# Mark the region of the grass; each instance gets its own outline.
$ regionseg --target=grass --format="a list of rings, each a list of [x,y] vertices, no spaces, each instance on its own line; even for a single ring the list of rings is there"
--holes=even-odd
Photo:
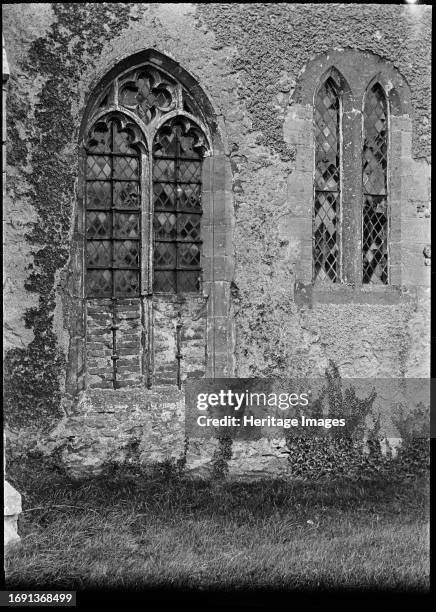
[[[429,585],[428,531],[428,485],[423,479],[402,484],[389,482],[345,483],[288,483],[281,481],[219,484],[172,477],[136,475],[126,470],[79,482],[70,481],[64,476],[35,464],[8,465],[9,479],[23,494],[23,511],[20,520],[21,545],[11,549],[6,560],[6,588],[99,589],[141,589],[150,588],[219,589],[369,589],[426,591]]]

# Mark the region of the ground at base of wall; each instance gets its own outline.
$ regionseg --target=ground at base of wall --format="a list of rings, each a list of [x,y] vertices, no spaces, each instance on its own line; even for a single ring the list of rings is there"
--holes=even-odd
[[[186,588],[332,588],[388,589],[427,591],[429,582],[428,527],[428,482],[423,478],[400,482],[385,481],[345,482],[303,483],[267,480],[250,483],[180,478],[172,473],[137,476],[121,469],[103,477],[72,481],[61,474],[30,463],[10,466],[10,479],[23,494],[23,510],[19,525],[23,542],[7,556],[6,575],[8,589],[30,588],[97,589],[165,587]]]

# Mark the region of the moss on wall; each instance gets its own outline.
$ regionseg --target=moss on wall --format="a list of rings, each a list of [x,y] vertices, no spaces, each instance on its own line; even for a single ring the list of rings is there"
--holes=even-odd
[[[364,348],[354,356],[367,375],[397,373],[395,361],[417,339],[405,331],[411,316],[409,307],[376,308],[340,306],[300,312],[293,301],[294,272],[287,239],[278,231],[280,217],[287,211],[287,179],[295,152],[283,139],[284,114],[299,77],[309,59],[332,48],[352,48],[373,52],[392,62],[408,81],[412,92],[414,131],[413,152],[415,157],[429,156],[430,21],[428,8],[396,5],[276,4],[198,4],[52,3],[52,13],[18,58],[12,72],[8,111],[8,186],[12,199],[28,198],[38,217],[24,239],[34,252],[25,283],[29,296],[37,297],[37,306],[27,307],[25,322],[35,337],[26,348],[15,348],[6,354],[6,416],[11,425],[52,423],[59,416],[66,357],[54,325],[56,299],[66,289],[60,277],[70,255],[77,163],[77,138],[83,103],[90,82],[120,59],[147,48],[154,48],[173,57],[196,77],[207,92],[227,134],[234,179],[236,279],[240,291],[234,307],[238,328],[238,374],[267,376],[281,373],[292,367],[296,373],[323,372],[328,358],[339,351],[346,366],[351,342]],[[367,334],[355,335],[371,316]],[[11,28],[5,32],[6,44],[16,36]],[[74,319],[74,308],[67,312],[70,321]],[[38,12],[39,5],[24,5]],[[24,40],[20,31],[15,46]],[[19,13],[9,21],[19,23]]]
[[[372,52],[393,63],[407,80],[411,88],[414,111],[414,155],[420,157],[430,155],[429,121],[430,116],[431,14],[431,7],[418,7],[403,5],[332,4],[252,3],[248,6],[242,3],[198,3],[198,12],[201,18],[214,33],[218,43],[238,49],[233,68],[242,71],[244,78],[240,94],[245,100],[253,121],[253,129],[261,132],[258,142],[266,145],[286,159],[290,153],[283,139],[283,126],[281,117],[277,110],[277,93],[286,93],[298,77],[307,62],[316,55],[334,48],[350,48]]]
[[[77,91],[77,84],[89,61],[99,56],[106,41],[110,40],[128,25],[131,6],[123,3],[94,4],[58,3],[52,5],[54,20],[48,32],[34,40],[20,63],[19,72],[37,76],[44,83],[37,95],[30,88],[26,91],[11,84],[8,106],[8,138],[7,161],[16,171],[15,176],[21,172],[27,181],[29,197],[39,218],[24,238],[33,249],[33,264],[29,264],[29,275],[25,282],[26,291],[38,295],[38,305],[27,310],[25,316],[25,326],[33,330],[34,338],[26,348],[14,348],[7,353],[5,359],[5,412],[8,425],[15,426],[33,423],[50,425],[59,415],[64,374],[65,358],[53,329],[53,315],[56,303],[57,276],[68,260],[70,247],[71,217],[77,173],[77,156],[75,151],[67,153],[77,138],[77,123],[72,116],[72,106],[82,93]]]
[[[238,374],[242,376],[267,376],[292,372],[302,375],[321,373],[330,357],[337,358],[344,376],[405,376],[406,353],[418,339],[407,334],[411,309],[408,304],[382,307],[359,305],[325,305],[313,310],[299,309],[294,305],[292,288],[296,278],[293,258],[284,235],[279,231],[280,219],[290,211],[283,179],[292,171],[293,150],[283,141],[283,110],[289,102],[307,63],[316,56],[332,49],[354,49],[373,53],[393,63],[408,82],[412,93],[413,118],[413,154],[417,159],[430,156],[430,48],[431,32],[430,7],[387,5],[252,3],[214,3],[197,5],[200,22],[214,33],[218,47],[235,50],[229,62],[240,79],[239,98],[244,101],[251,124],[250,131],[257,135],[258,151],[240,139],[239,148],[233,155],[238,188],[234,188],[235,218],[236,281],[240,291],[235,311],[236,319]],[[424,326],[428,323],[428,316],[423,314]],[[261,152],[266,162],[261,164]]]

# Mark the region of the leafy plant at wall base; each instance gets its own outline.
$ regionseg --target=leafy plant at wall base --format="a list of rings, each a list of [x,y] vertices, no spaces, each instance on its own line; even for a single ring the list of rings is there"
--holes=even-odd
[[[232,439],[230,435],[225,433],[218,436],[218,449],[214,452],[213,460],[212,479],[219,481],[224,479],[228,473],[228,462],[232,456]]]

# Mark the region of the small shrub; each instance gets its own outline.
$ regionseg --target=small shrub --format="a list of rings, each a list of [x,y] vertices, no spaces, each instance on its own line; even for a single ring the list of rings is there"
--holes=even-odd
[[[416,415],[400,413],[395,423],[403,439],[397,455],[393,460],[388,454],[382,454],[380,442],[380,424],[377,418],[370,430],[366,431],[366,419],[370,415],[376,395],[374,389],[367,398],[360,399],[353,387],[343,390],[340,374],[336,365],[331,360],[326,373],[327,383],[317,401],[313,402],[312,411],[308,416],[319,417],[325,416],[323,409],[332,417],[345,419],[347,427],[335,436],[329,433],[323,435],[298,438],[288,434],[287,439],[288,456],[293,476],[308,479],[321,479],[326,477],[343,478],[357,480],[384,477],[398,479],[427,474],[429,466],[429,456],[428,441],[415,438],[416,432],[411,425],[419,421]]]

